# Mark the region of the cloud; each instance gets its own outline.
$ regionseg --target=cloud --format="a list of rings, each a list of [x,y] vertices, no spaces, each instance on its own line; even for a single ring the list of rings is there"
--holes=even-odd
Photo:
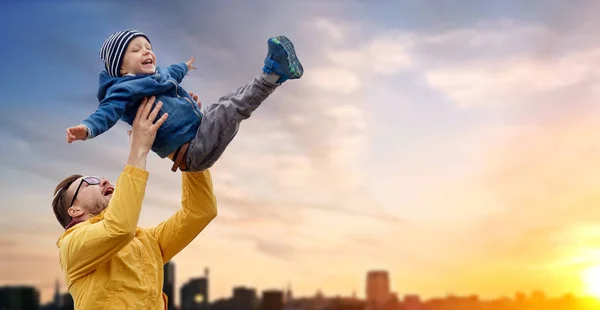
[[[335,43],[343,43],[346,39],[347,35],[348,35],[345,28],[339,26],[330,19],[322,18],[317,18],[314,22],[314,29],[321,31],[325,34],[324,37],[330,39]]]
[[[589,44],[578,49],[566,49],[565,45],[567,41],[582,41],[582,37],[575,29],[567,35],[558,29],[553,29],[550,25],[536,24],[518,24],[507,20],[493,23],[481,24],[476,27],[466,29],[452,30],[447,33],[422,39],[422,50],[465,53],[464,56],[451,55],[445,59],[439,55],[426,55],[423,59],[436,61],[433,65],[423,64],[425,79],[433,88],[441,92],[457,106],[463,108],[486,107],[500,107],[517,104],[524,104],[539,101],[541,95],[558,92],[572,86],[595,80],[596,69],[587,65],[596,61],[600,55],[597,47]]]
[[[352,93],[357,90],[361,85],[359,77],[355,74],[338,66],[334,66],[327,68],[318,68],[309,74],[309,82],[315,87],[320,88],[326,91],[334,93],[344,94],[346,95]]]
[[[11,249],[15,247],[17,244],[18,243],[14,240],[5,236],[0,236],[0,249],[4,250],[1,252],[7,252]]]
[[[259,251],[281,259],[289,260],[293,259],[293,248],[285,243],[276,241],[264,242],[259,239],[256,243],[257,250]]]
[[[240,240],[247,241],[251,242],[255,250],[260,253],[269,257],[288,262],[292,261],[295,257],[297,250],[293,245],[277,237],[273,237],[276,235],[266,236],[262,233],[261,236],[256,236],[252,234],[238,234],[235,236],[229,236],[229,238],[236,240]]]
[[[412,43],[407,36],[399,32],[394,31],[372,37],[368,40],[357,47],[340,49],[332,47],[327,48],[327,58],[336,66],[344,68],[349,68],[357,73],[359,72],[370,77],[369,75],[380,75],[384,76],[393,75],[411,67],[413,63],[413,59],[408,50]]]
[[[392,215],[370,211],[354,211],[348,208],[333,206],[296,203],[291,203],[283,201],[278,202],[261,196],[254,198],[236,198],[222,194],[218,199],[221,211],[219,216],[212,224],[224,238],[237,241],[242,240],[247,240],[255,244],[255,249],[263,254],[280,259],[289,260],[294,255],[322,252],[320,248],[324,243],[335,247],[345,243],[346,236],[345,229],[349,227],[347,223],[353,223],[353,229],[357,229],[375,224],[380,227],[392,227],[401,228],[405,225],[404,221]],[[337,221],[344,223],[336,227],[327,227],[326,222]],[[330,241],[323,239],[322,232],[330,230]],[[316,235],[307,231],[318,231]]]
[[[549,24],[519,23],[509,20],[484,21],[464,28],[453,28],[440,32],[391,30],[371,36],[359,43],[353,43],[351,48],[344,47],[340,38],[335,44],[323,45],[327,58],[333,64],[331,68],[323,68],[310,78],[312,84],[344,94],[352,93],[384,76],[396,76],[409,72],[415,79],[420,77],[434,90],[439,92],[458,108],[502,107],[539,101],[541,97],[574,86],[595,81],[596,69],[588,64],[596,61],[600,54],[596,45],[582,43],[590,39],[575,28],[567,30],[554,28]],[[329,36],[340,37],[333,24],[327,24]],[[581,48],[565,48],[567,42],[572,43]],[[322,27],[324,22],[320,20],[318,24]]]
[[[56,256],[47,255],[43,254],[36,253],[16,252],[9,253],[4,253],[0,255],[0,265],[10,265],[18,263],[22,265],[30,265],[34,266],[38,263],[42,261],[51,261],[56,259]]]
[[[600,222],[600,214],[595,206],[600,190],[598,173],[600,169],[596,159],[600,154],[597,115],[577,116],[562,119],[560,123],[547,120],[532,126],[499,131],[485,139],[496,143],[487,146],[486,164],[478,177],[479,182],[493,194],[492,198],[502,207],[469,226],[464,232],[463,240],[470,245],[466,260],[483,265],[491,264],[500,268],[519,268],[533,272],[541,269],[545,272],[571,270],[579,271],[586,264],[592,263],[593,256],[586,256],[586,252],[595,249],[598,233],[591,229]],[[566,262],[580,261],[570,267]],[[556,269],[559,264],[565,268]]]
[[[43,115],[32,115],[28,118],[17,120],[6,115],[1,116],[0,129],[5,138],[21,146],[17,154],[23,156],[11,156],[7,153],[0,153],[3,157],[7,157],[8,163],[33,157],[38,159],[28,162],[32,165],[45,166],[46,169],[56,169],[50,165],[44,165],[45,159],[55,158],[61,161],[85,164],[91,166],[97,166],[99,157],[104,168],[113,169],[122,169],[123,162],[118,155],[126,155],[127,151],[118,146],[128,142],[124,124],[120,124],[96,139],[77,143],[67,144],[65,138],[65,129],[73,124],[65,124],[58,113],[50,113]],[[26,169],[28,165],[21,162],[18,166]],[[115,143],[111,144],[105,143],[112,139]]]
[[[587,64],[597,62],[600,57],[600,50],[596,49],[582,51],[574,52],[564,55],[545,58],[540,58],[536,56],[514,56],[504,60],[466,63],[461,63],[443,68],[431,69],[425,73],[427,81],[430,85],[444,94],[454,103],[461,108],[492,107],[500,107],[515,104],[525,104],[536,101],[542,95],[592,80],[596,81],[597,70]]]
[[[53,271],[56,276],[60,268],[56,255],[51,255],[48,251],[38,248],[29,245],[31,241],[19,234],[3,232],[0,236],[0,281],[3,283],[13,283],[18,279],[17,284],[28,283],[36,283],[40,282],[40,270]]]

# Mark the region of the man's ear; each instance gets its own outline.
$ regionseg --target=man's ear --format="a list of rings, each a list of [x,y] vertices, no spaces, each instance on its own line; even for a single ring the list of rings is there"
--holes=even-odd
[[[72,218],[76,218],[82,216],[84,213],[79,207],[73,206],[67,210],[70,217]]]
[[[127,74],[127,73],[122,66],[119,71],[120,74],[123,75]]]

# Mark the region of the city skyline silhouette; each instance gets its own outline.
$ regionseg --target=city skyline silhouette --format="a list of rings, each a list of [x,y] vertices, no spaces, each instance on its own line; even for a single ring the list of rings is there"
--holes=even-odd
[[[373,270],[367,271],[363,285],[365,297],[360,299],[356,293],[349,295],[339,295],[326,296],[317,289],[313,296],[295,296],[290,282],[284,289],[273,288],[258,290],[250,285],[242,284],[232,287],[230,296],[210,299],[210,281],[209,268],[204,268],[204,275],[186,278],[184,286],[177,288],[174,284],[174,271],[176,267],[173,262],[169,262],[164,266],[165,274],[163,290],[168,297],[167,310],[280,310],[288,309],[323,310],[432,310],[445,309],[464,310],[475,309],[514,310],[527,309],[531,310],[552,309],[597,309],[600,305],[600,297],[578,296],[571,293],[565,293],[559,296],[547,296],[541,289],[530,292],[515,292],[514,296],[499,296],[495,298],[483,299],[476,294],[458,295],[450,293],[444,296],[424,298],[417,293],[401,293],[393,289],[389,273],[385,270]],[[7,310],[29,309],[34,310],[73,310],[73,302],[69,293],[61,289],[57,280],[53,299],[43,305],[39,299],[39,293],[34,286],[0,286],[0,307],[8,307]],[[16,307],[15,300],[21,300],[23,308]],[[13,304],[8,303],[11,298]]]

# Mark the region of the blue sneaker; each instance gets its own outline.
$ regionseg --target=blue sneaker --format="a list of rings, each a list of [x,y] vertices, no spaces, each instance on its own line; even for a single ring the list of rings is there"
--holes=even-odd
[[[272,37],[268,39],[268,52],[264,62],[263,72],[267,74],[273,73],[279,75],[278,84],[282,83],[289,79],[299,79],[303,74],[303,67],[297,57],[295,51],[293,44],[286,36],[278,36],[276,37]]]

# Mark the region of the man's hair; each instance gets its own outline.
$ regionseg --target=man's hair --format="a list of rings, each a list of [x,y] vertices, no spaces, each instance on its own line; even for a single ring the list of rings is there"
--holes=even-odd
[[[67,198],[66,192],[70,185],[76,180],[83,176],[78,174],[74,174],[67,177],[60,182],[56,187],[54,191],[54,198],[52,204],[53,210],[56,217],[61,226],[65,229],[72,220],[71,216],[68,214],[68,210],[70,202]]]

